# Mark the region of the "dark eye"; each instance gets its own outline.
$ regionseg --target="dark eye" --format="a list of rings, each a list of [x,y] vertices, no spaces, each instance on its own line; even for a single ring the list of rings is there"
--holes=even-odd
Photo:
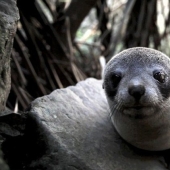
[[[111,77],[111,81],[114,88],[116,88],[118,85],[121,79],[121,75],[117,74],[113,74]]]
[[[165,83],[166,76],[165,73],[161,72],[155,72],[157,73],[153,73],[155,74],[153,75],[155,79],[159,81],[161,83]]]

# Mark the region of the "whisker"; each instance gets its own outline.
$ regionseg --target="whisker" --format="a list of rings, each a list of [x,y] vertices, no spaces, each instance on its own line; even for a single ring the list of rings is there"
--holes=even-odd
[[[117,114],[119,112],[122,105],[122,102],[120,101],[116,103],[114,104],[116,105],[112,105],[110,108],[111,113],[110,114],[110,118],[114,115],[112,114]]]

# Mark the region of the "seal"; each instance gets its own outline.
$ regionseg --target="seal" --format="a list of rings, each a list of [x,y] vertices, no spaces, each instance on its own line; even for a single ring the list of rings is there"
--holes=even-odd
[[[146,150],[154,151],[158,151],[165,150],[170,148],[170,76],[170,59],[166,55],[159,51],[153,49],[141,47],[135,47],[123,51],[111,58],[111,59],[107,64],[104,71],[104,77],[103,86],[110,109],[111,119],[115,128],[120,136],[126,141],[132,145],[138,148]]]

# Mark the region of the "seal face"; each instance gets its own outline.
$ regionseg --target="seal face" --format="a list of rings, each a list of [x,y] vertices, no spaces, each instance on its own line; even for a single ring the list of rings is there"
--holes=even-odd
[[[112,58],[107,64],[104,73],[104,81],[103,85],[111,112],[111,118],[114,125],[121,137],[131,144],[139,148],[147,150],[164,150],[170,148],[170,76],[170,59],[164,54],[156,50],[151,49],[149,48],[137,47],[125,50]]]

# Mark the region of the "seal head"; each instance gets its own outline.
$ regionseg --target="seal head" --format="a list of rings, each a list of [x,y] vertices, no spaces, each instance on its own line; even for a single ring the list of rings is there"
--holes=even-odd
[[[164,54],[159,51],[153,49],[140,47],[136,47],[125,50],[112,58],[107,64],[104,73],[104,82],[103,84],[110,109],[112,122],[120,136],[132,145],[141,149],[155,151],[169,149],[170,147],[170,76],[170,59]]]

